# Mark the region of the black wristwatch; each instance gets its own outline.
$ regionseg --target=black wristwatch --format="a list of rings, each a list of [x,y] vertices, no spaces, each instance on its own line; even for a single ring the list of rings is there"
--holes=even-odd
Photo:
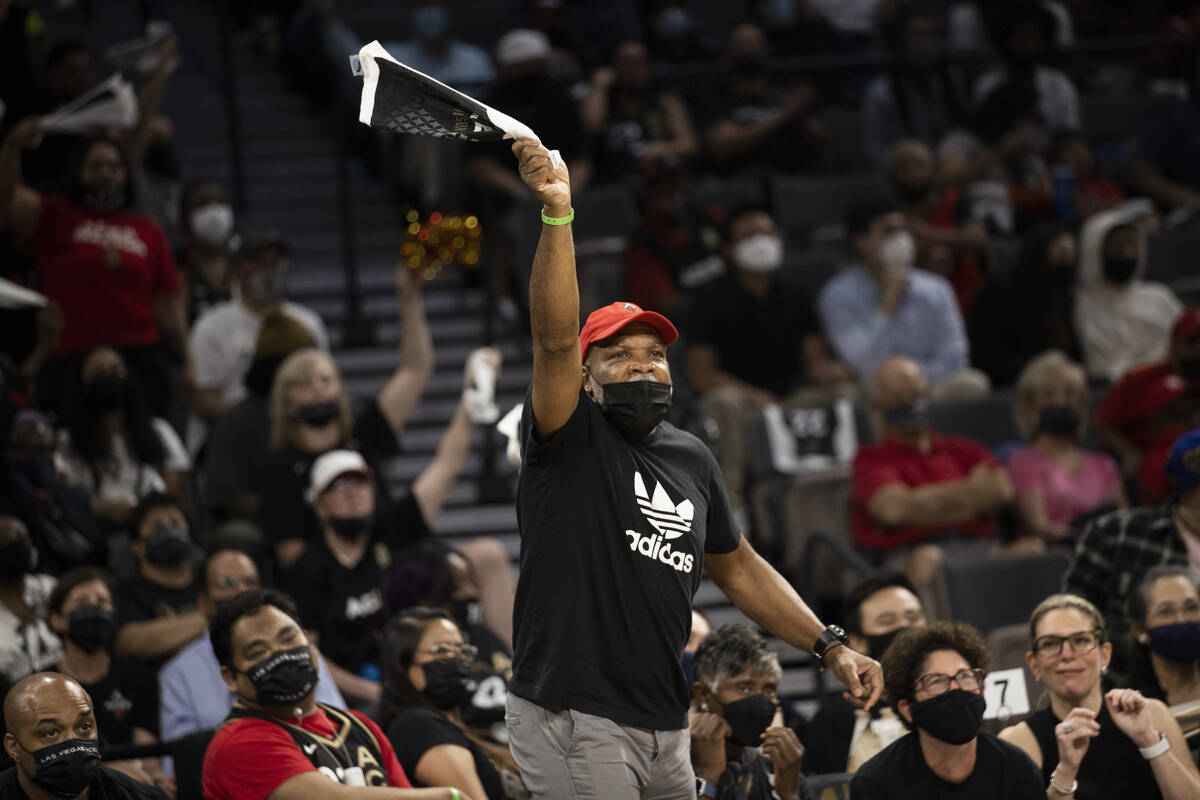
[[[821,664],[823,668],[825,665],[825,655],[838,644],[849,646],[848,636],[844,629],[836,625],[830,625],[824,629],[813,646],[811,653]]]

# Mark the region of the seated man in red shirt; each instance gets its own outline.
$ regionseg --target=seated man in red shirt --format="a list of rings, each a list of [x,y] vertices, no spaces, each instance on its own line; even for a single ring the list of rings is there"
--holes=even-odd
[[[376,724],[357,712],[345,712],[315,701],[317,653],[302,631],[294,604],[287,596],[272,590],[248,590],[219,606],[210,634],[223,679],[238,700],[209,745],[204,760],[203,795],[214,800],[355,800],[387,800],[456,800],[467,797],[454,788],[412,789],[388,740]]]
[[[928,401],[926,379],[920,367],[909,359],[898,357],[883,362],[873,375],[874,407],[881,418],[883,434],[882,442],[860,448],[854,460],[851,519],[857,545],[865,549],[903,558],[906,573],[917,587],[928,583],[942,559],[941,541],[951,536],[988,540],[994,534],[991,514],[1013,500],[1013,488],[1006,470],[993,458],[985,445],[964,437],[944,436],[932,430],[927,421]]]
[[[1182,433],[1200,426],[1200,307],[1190,307],[1182,313],[1172,328],[1169,354],[1165,361],[1145,365],[1129,371],[1107,392],[1096,413],[1097,428],[1102,442],[1119,457],[1126,478],[1137,480],[1137,495],[1141,504],[1154,504],[1166,497],[1171,487],[1163,469],[1172,444]]]

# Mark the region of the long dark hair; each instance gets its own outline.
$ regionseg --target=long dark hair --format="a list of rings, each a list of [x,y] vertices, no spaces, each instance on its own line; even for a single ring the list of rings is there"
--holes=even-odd
[[[1166,701],[1166,695],[1154,669],[1148,645],[1139,642],[1131,629],[1122,642],[1127,679],[1124,685],[1140,690],[1145,696]],[[1148,570],[1128,597],[1126,605],[1129,620],[1140,628],[1146,629],[1146,619],[1149,612],[1149,591],[1160,578],[1182,577],[1195,583],[1194,577],[1185,565],[1159,565]]]
[[[382,693],[379,725],[385,732],[393,720],[403,711],[414,708],[435,708],[412,683],[408,674],[420,641],[429,623],[440,619],[449,621],[457,627],[458,623],[446,611],[419,606],[400,612],[385,625],[381,647],[382,663]]]
[[[73,385],[66,394],[61,423],[70,435],[72,447],[88,463],[96,488],[100,483],[100,464],[103,459],[112,455],[112,441],[104,424],[104,412],[89,406],[83,398],[84,383],[82,375],[84,366],[94,353],[102,349],[115,349],[103,344],[88,350],[79,361],[73,376]],[[120,412],[124,423],[126,442],[132,456],[137,462],[151,465],[161,471],[165,461],[165,450],[152,424],[152,416],[134,372],[126,365],[128,388]]]
[[[124,199],[120,209],[131,209],[136,205],[135,183],[131,162],[122,145],[111,136],[99,135],[87,139],[73,154],[68,163],[67,182],[68,199],[75,205],[83,205],[85,191],[81,179],[82,168],[88,156],[97,144],[104,143],[114,148],[123,167],[125,175]]]

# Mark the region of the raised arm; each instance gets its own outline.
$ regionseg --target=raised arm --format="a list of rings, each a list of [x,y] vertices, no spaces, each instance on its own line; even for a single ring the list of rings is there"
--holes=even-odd
[[[21,156],[24,149],[37,146],[41,137],[38,118],[28,117],[15,125],[0,146],[0,222],[11,231],[13,238],[19,243],[27,242],[35,232],[41,214],[41,198],[37,192],[21,185]]]
[[[157,64],[151,76],[138,93],[138,119],[136,124],[122,134],[121,141],[131,162],[136,165],[141,164],[158,128],[163,126],[158,113],[169,81],[179,64],[180,55],[179,40],[175,34],[171,34],[160,44]]]
[[[423,277],[420,271],[411,269],[404,264],[399,264],[396,269],[396,291],[400,322],[401,353],[399,366],[377,396],[377,403],[393,431],[399,433],[417,406],[434,371],[434,349],[422,298]]]
[[[534,352],[532,398],[536,434],[547,438],[562,427],[575,411],[582,383],[581,359],[579,345],[579,296],[571,231],[571,225],[543,225],[532,267],[530,282],[531,328]],[[550,218],[564,218],[572,212],[569,176],[565,163],[552,164],[550,153],[537,140],[521,139],[514,144],[513,151],[519,160],[521,177],[544,204],[543,213]]]

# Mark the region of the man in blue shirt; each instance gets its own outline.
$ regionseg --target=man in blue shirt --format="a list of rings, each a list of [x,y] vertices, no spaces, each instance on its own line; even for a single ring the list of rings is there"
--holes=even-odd
[[[824,284],[817,301],[826,335],[840,360],[864,379],[881,363],[892,356],[904,356],[918,363],[930,382],[931,399],[938,401],[984,396],[991,389],[987,377],[968,365],[968,346],[963,321],[950,284],[941,276],[915,268],[916,242],[895,199],[883,192],[856,202],[849,211],[846,224],[848,241],[857,261]]]

